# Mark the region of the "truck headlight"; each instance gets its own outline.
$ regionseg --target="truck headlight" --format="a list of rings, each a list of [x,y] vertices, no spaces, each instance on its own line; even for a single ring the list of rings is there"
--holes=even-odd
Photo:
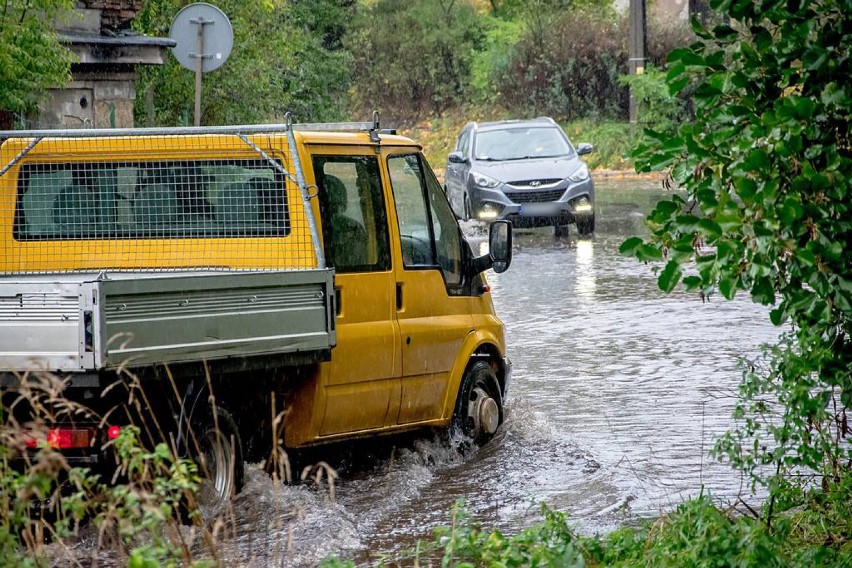
[[[568,176],[569,181],[578,182],[583,181],[589,178],[589,173],[588,168],[585,164],[581,164],[581,166],[574,172]]]
[[[493,188],[499,185],[499,181],[488,176],[475,172],[472,173],[473,180],[476,185],[480,187],[489,188]]]

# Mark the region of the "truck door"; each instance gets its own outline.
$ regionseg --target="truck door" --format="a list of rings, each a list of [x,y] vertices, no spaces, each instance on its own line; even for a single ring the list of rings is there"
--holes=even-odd
[[[335,286],[337,297],[337,345],[332,351],[331,361],[323,367],[322,376],[325,407],[319,434],[324,436],[384,427],[390,412],[395,416],[399,395],[399,378],[401,371],[397,325],[394,310],[395,279],[391,266],[387,215],[376,155],[343,155],[347,148],[330,146],[312,148],[312,165],[320,199],[322,230],[327,263],[336,269]]]
[[[404,424],[434,420],[442,418],[450,373],[458,357],[459,349],[466,335],[473,331],[470,295],[464,295],[462,240],[458,224],[436,179],[420,154],[410,152],[389,155],[386,162],[394,200],[394,215],[398,229],[398,246],[394,246],[395,303],[401,341],[402,363],[402,387],[397,423]]]

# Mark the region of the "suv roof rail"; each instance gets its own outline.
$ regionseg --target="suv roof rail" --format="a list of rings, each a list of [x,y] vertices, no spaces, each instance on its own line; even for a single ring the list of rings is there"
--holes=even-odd
[[[557,124],[552,118],[545,116],[540,116],[529,119],[503,119],[495,121],[479,122],[470,122],[466,127],[471,124],[476,128],[515,124],[532,123],[544,123],[556,125]]]

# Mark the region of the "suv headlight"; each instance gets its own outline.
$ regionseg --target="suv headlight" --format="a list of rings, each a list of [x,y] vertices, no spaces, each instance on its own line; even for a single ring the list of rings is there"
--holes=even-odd
[[[589,178],[589,173],[588,168],[585,164],[581,164],[581,165],[575,172],[568,176],[568,180],[575,182],[580,182],[585,180]]]
[[[491,188],[495,187],[501,183],[499,181],[488,176],[475,172],[473,172],[472,175],[474,183],[478,186],[487,188]]]

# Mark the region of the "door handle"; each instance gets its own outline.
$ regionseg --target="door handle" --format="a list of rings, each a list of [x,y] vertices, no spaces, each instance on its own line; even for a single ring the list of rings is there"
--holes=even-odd
[[[402,311],[404,305],[403,298],[403,284],[398,282],[396,284],[396,307],[397,311]]]

